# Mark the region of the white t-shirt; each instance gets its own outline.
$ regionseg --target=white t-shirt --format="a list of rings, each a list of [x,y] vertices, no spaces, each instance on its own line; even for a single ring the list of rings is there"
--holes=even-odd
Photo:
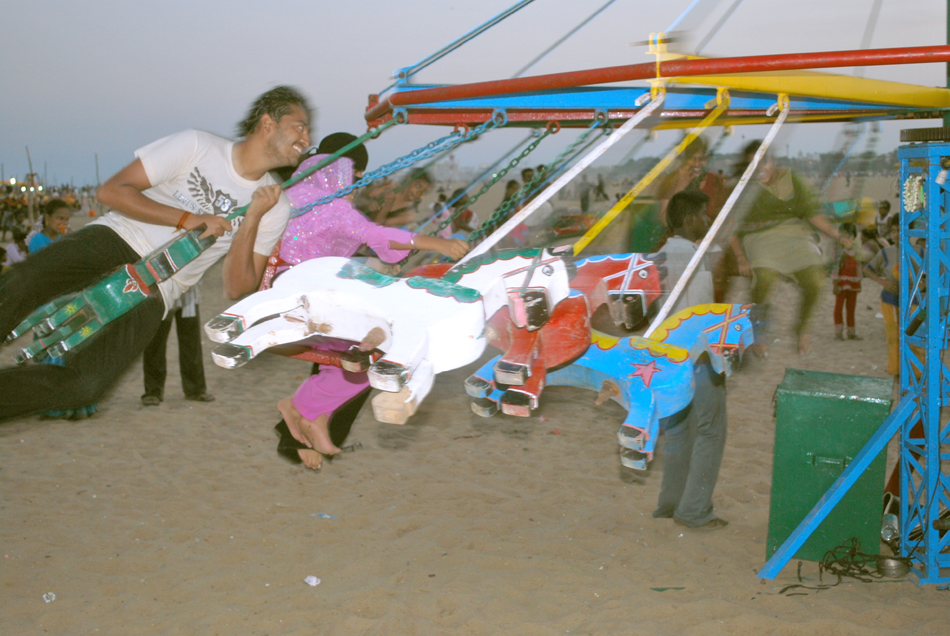
[[[708,266],[707,257],[705,254],[691,277],[689,282],[670,313],[675,313],[685,308],[714,302],[712,273]],[[698,247],[695,243],[676,235],[668,239],[660,251],[666,254],[665,265],[668,273],[667,282],[668,288],[665,292],[670,293],[681,277],[693,256],[698,251]]]
[[[524,222],[530,229],[535,229],[546,225],[554,210],[549,201],[544,201],[536,210],[532,212]]]
[[[158,140],[135,151],[136,157],[141,160],[152,187],[142,193],[157,202],[196,214],[213,214],[225,217],[235,209],[250,203],[253,192],[260,186],[277,184],[268,172],[258,181],[250,181],[240,176],[234,167],[232,153],[235,142],[202,131],[187,130]],[[155,225],[135,220],[113,210],[91,224],[104,225],[112,229],[142,257],[158,249],[175,236],[184,233],[170,226]],[[173,307],[180,296],[199,281],[206,270],[228,252],[234,234],[244,217],[231,220],[233,230],[218,239],[213,245],[169,279],[159,284],[166,309]],[[254,253],[268,256],[282,235],[288,220],[291,205],[283,193],[279,201],[261,220],[254,245]]]

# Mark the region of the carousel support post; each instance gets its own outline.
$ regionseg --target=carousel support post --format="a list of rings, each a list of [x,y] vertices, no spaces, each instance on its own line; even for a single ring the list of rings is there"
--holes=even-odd
[[[906,418],[900,430],[900,552],[911,559],[913,573],[921,583],[944,584],[950,582],[950,554],[947,549],[949,543],[950,469],[945,464],[950,432],[950,424],[941,425],[941,410],[950,404],[947,386],[950,375],[941,355],[947,346],[947,304],[950,294],[947,270],[950,230],[950,194],[947,190],[946,178],[950,163],[950,139],[945,128],[902,130],[901,140],[915,142],[898,149],[903,189],[900,214],[900,297],[899,301],[900,347],[900,389],[904,400],[912,400],[916,408],[912,418]]]
[[[947,22],[946,39],[948,45],[950,45],[950,0],[948,0],[947,5],[946,18]],[[946,86],[950,89],[950,61],[948,61],[946,65]],[[943,116],[943,122],[945,127],[950,127],[950,112],[945,112]]]
[[[760,578],[774,578],[880,450],[894,434],[900,433],[900,555],[911,559],[912,572],[921,584],[950,584],[950,476],[942,462],[947,456],[946,448],[950,443],[950,423],[941,426],[941,409],[950,405],[950,396],[946,389],[950,373],[941,356],[947,345],[947,305],[950,300],[950,282],[945,265],[950,258],[950,193],[945,189],[950,163],[950,136],[945,128],[902,130],[901,141],[917,142],[898,149],[903,193],[900,214],[899,333],[901,401],[876,434],[760,572]]]

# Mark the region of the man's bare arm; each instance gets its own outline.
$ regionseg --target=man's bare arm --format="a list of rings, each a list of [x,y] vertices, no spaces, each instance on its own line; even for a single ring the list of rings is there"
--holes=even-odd
[[[269,256],[258,254],[253,250],[262,217],[279,201],[281,190],[279,185],[260,187],[254,192],[243,221],[233,237],[231,246],[224,260],[222,273],[225,296],[233,300],[256,290],[260,283]]]
[[[157,225],[177,227],[186,211],[156,202],[141,193],[152,187],[140,158],[136,159],[100,186],[97,192],[97,199],[103,204],[132,219]],[[202,215],[190,214],[185,220],[183,226],[187,231],[203,225],[207,228],[202,237],[212,234],[219,237],[231,229],[230,223],[223,218],[213,215]]]

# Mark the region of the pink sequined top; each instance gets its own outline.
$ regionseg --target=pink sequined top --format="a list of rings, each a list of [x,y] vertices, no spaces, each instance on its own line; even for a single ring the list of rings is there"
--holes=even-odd
[[[329,203],[317,206],[308,212],[289,221],[281,240],[279,256],[286,265],[278,266],[279,271],[313,258],[331,256],[349,257],[355,254],[361,245],[367,245],[385,262],[396,262],[408,255],[408,250],[398,250],[390,248],[390,241],[408,245],[413,235],[407,231],[379,225],[370,221],[345,198],[336,198]],[[293,207],[298,209],[353,183],[353,161],[344,156],[285,191]],[[327,156],[320,154],[307,159],[295,171],[295,175],[308,168]]]

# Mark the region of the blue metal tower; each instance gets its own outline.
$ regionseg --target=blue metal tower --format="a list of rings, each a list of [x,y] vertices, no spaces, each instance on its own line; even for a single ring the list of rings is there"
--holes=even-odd
[[[758,573],[761,578],[772,579],[778,574],[896,433],[900,435],[900,555],[911,558],[912,572],[921,584],[950,584],[950,422],[941,422],[941,410],[950,405],[950,372],[942,357],[947,346],[948,301],[950,294],[950,196],[946,182],[950,168],[950,128],[902,130],[901,141],[912,143],[898,149],[902,190],[899,265],[900,296],[898,309],[901,400],[882,425],[800,524]]]
[[[950,160],[950,128],[902,131],[901,141],[917,142],[898,149],[902,190],[900,244],[900,337],[901,401],[911,399],[914,409],[902,420],[900,430],[901,510],[900,555],[912,557],[914,573],[921,583],[950,583],[950,464],[950,424],[941,422],[941,409],[950,405],[948,390],[950,372],[944,362],[943,352],[947,347],[947,307],[950,279],[950,195],[946,181]]]

